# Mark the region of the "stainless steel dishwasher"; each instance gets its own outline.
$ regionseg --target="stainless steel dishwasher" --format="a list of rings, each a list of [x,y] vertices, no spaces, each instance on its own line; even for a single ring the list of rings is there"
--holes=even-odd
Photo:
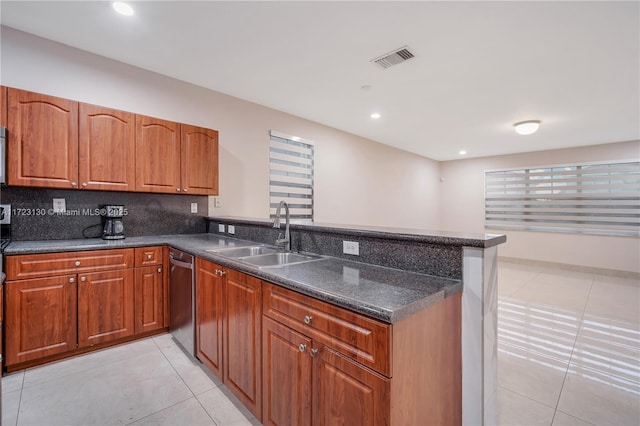
[[[194,269],[194,257],[175,249],[171,248],[169,254],[170,265],[169,286],[170,328],[170,332],[179,344],[183,347],[185,351],[195,357],[195,292]]]

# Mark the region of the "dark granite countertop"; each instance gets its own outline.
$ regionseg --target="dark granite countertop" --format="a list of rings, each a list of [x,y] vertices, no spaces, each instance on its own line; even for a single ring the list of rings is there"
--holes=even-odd
[[[356,236],[382,238],[397,240],[403,240],[436,244],[474,247],[489,248],[506,242],[506,235],[500,234],[466,233],[458,232],[403,228],[377,227],[372,227],[356,225],[328,224],[315,222],[291,221],[291,229],[320,231],[326,233],[337,233]],[[222,222],[244,224],[272,224],[273,220],[269,219],[222,216],[217,217],[213,216],[207,219]]]
[[[462,281],[448,279],[329,257],[306,263],[281,267],[259,269],[254,266],[213,253],[205,251],[214,248],[247,246],[255,243],[213,234],[192,234],[188,235],[175,235],[132,237],[117,241],[107,241],[99,239],[70,240],[14,241],[5,250],[5,255],[121,248],[161,245],[168,245],[194,255],[336,305],[388,323],[394,323],[445,298],[462,290]]]

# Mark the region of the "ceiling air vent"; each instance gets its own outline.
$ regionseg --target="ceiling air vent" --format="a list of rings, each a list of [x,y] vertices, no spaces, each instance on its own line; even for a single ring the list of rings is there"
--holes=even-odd
[[[407,46],[404,46],[400,48],[386,54],[370,61],[376,63],[385,69],[405,61],[414,57],[414,54],[409,50]]]

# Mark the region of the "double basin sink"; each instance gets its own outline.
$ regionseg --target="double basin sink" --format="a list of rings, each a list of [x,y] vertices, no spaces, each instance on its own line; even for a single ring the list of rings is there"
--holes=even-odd
[[[304,263],[322,259],[320,256],[311,255],[282,251],[272,248],[264,246],[248,246],[244,247],[222,248],[206,250],[206,251],[226,257],[261,268],[279,267]]]

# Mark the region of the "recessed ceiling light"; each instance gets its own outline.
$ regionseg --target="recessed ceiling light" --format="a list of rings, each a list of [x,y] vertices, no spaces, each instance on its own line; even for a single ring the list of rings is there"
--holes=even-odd
[[[381,118],[381,114],[379,113],[373,113],[369,116],[373,119],[377,119]]]
[[[467,151],[465,150],[460,150],[459,153],[459,155],[466,155],[467,153]]]
[[[521,135],[529,135],[535,133],[539,127],[541,122],[538,120],[527,120],[529,121],[524,121],[516,123],[513,125],[517,133]]]
[[[112,6],[114,10],[120,14],[127,16],[130,16],[134,14],[134,11],[132,7],[128,4],[124,2],[118,1],[112,3]]]

